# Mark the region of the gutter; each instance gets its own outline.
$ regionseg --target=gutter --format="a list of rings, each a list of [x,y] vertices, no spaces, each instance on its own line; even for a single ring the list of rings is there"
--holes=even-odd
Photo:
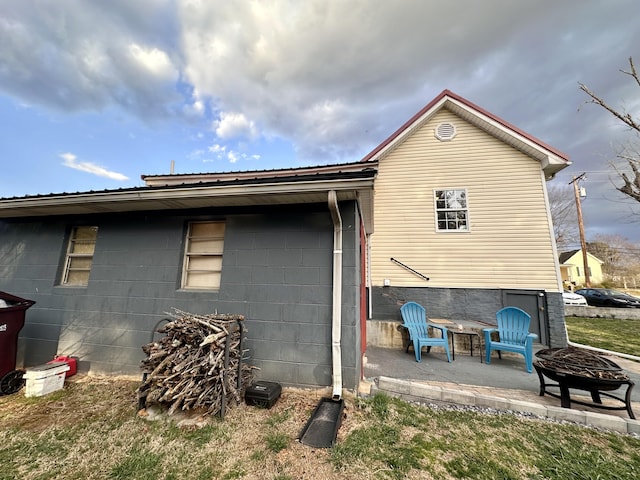
[[[334,226],[333,259],[333,293],[332,304],[333,308],[332,313],[332,363],[333,369],[332,373],[333,387],[332,400],[340,400],[342,391],[341,337],[341,320],[342,298],[342,249],[343,245],[342,232],[342,222],[338,206],[336,191],[331,189],[328,193],[328,204],[331,214]]]
[[[371,190],[375,174],[373,170],[354,173],[268,179],[261,179],[257,181],[231,181],[156,187],[134,187],[127,189],[54,194],[8,198],[0,198],[0,218],[32,217],[39,216],[103,213],[138,211],[170,210],[218,206],[263,205],[267,197],[270,204],[299,203],[323,203],[327,191],[334,190],[339,193],[344,200],[345,195],[354,199],[358,190]]]

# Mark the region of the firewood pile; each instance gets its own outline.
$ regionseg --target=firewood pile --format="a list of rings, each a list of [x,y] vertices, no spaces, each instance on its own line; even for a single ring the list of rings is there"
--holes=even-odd
[[[244,317],[240,315],[212,314],[204,315],[193,314],[174,309],[173,313],[169,313],[170,321],[158,328],[156,332],[166,334],[159,340],[141,347],[148,357],[140,363],[143,374],[143,381],[137,392],[140,404],[157,403],[167,405],[169,415],[179,410],[204,409],[206,414],[224,416],[228,404],[241,402],[245,388],[252,380],[252,367],[244,363],[242,346]]]
[[[538,363],[544,367],[559,373],[589,378],[607,380],[616,380],[625,381],[630,379],[616,363],[598,354],[582,349],[575,347],[567,347],[565,348],[554,348],[541,350],[535,354],[539,358]]]

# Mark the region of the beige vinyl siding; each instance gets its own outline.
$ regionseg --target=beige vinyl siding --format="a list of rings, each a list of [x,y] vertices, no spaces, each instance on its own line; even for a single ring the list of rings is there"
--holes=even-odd
[[[550,227],[547,214],[540,163],[489,135],[446,110],[442,110],[423,126],[417,129],[400,145],[381,160],[375,187],[375,231],[371,239],[372,285],[382,285],[384,279],[389,279],[392,286],[418,286],[496,288],[530,288],[558,291],[558,282]],[[434,189],[453,189],[466,188],[470,232],[437,232],[435,222]],[[453,122],[458,133],[452,141],[442,142],[435,138],[434,129],[440,122]],[[391,256],[430,278],[429,283],[390,261]]]

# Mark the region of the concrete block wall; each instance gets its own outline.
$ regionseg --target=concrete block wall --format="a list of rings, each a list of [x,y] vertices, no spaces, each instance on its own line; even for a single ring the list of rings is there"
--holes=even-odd
[[[233,313],[245,315],[247,334],[245,345],[249,350],[251,363],[259,368],[258,377],[278,381],[286,385],[315,387],[331,385],[331,324],[333,225],[326,205],[313,205],[300,208],[261,208],[256,211],[237,210],[175,213],[171,212],[84,217],[35,219],[0,223],[0,289],[38,302],[26,312],[26,323],[20,335],[18,364],[28,366],[43,363],[58,354],[79,356],[81,371],[139,375],[139,361],[145,357],[140,347],[151,340],[154,328],[172,307],[192,313]],[[222,284],[218,292],[180,290],[180,280],[184,238],[188,221],[224,219],[226,223]],[[340,204],[344,222],[343,275],[346,285],[343,291],[343,378],[346,389],[356,387],[360,373],[357,285],[359,268],[357,207],[353,201]],[[70,225],[99,225],[99,231],[89,285],[81,288],[58,286],[60,270],[66,249],[66,236]]]
[[[597,307],[593,306],[565,306],[564,309],[567,316],[594,318],[630,319],[640,320],[640,309],[632,308]]]
[[[495,325],[495,317],[496,311],[503,307],[504,289],[445,288],[427,287],[423,288],[415,287],[373,287],[371,292],[372,310],[368,325],[376,321],[401,323],[400,307],[408,301],[416,301],[425,307],[428,317],[448,319],[454,322],[461,321],[479,321]],[[550,347],[563,347],[567,345],[567,340],[564,319],[564,311],[561,293],[545,292]],[[377,327],[372,326],[369,330],[378,333],[387,331],[390,327],[384,326]],[[391,332],[395,336],[391,343],[396,346],[398,336]],[[380,339],[380,346],[384,346],[386,340]],[[367,337],[371,339],[376,337]]]
[[[565,309],[561,293],[546,292],[546,301],[548,322],[549,334],[549,347],[554,348],[565,348],[568,344],[568,339],[565,321]]]

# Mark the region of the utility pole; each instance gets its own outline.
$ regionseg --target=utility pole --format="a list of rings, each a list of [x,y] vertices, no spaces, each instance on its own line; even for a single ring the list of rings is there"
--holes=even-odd
[[[584,226],[581,206],[580,193],[578,185],[578,181],[584,178],[585,173],[582,174],[572,180],[569,184],[573,184],[577,211],[578,223],[583,260],[583,264],[585,281],[585,285],[588,289],[591,287],[589,270],[587,252],[586,242],[584,234]]]

